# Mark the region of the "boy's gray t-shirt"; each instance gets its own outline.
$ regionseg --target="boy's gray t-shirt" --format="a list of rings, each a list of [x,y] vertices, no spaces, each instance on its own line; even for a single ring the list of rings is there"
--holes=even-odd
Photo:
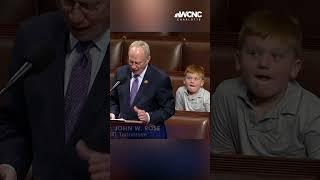
[[[203,112],[210,112],[210,93],[206,90],[204,88],[200,88],[198,92],[196,94],[192,95],[188,95],[187,88],[186,90],[185,86],[182,86],[178,88],[176,92],[176,96],[175,109],[178,110],[190,111]]]
[[[288,83],[288,87],[285,95],[275,107],[269,112],[265,114],[263,119],[257,121],[255,117],[255,113],[247,95],[247,89],[243,81],[239,78],[223,81],[217,88],[212,98],[211,123],[212,130],[211,137],[211,148],[214,153],[235,153],[248,155],[271,156],[291,157],[300,158],[311,158],[320,159],[320,99],[310,92],[304,89],[295,81]]]

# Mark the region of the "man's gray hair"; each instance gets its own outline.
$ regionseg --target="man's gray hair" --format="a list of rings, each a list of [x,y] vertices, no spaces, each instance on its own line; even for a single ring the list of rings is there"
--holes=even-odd
[[[137,41],[132,42],[130,46],[129,45],[129,49],[133,47],[139,47],[143,49],[144,50],[144,54],[147,59],[151,58],[150,57],[150,49],[148,44],[144,41],[139,40]]]

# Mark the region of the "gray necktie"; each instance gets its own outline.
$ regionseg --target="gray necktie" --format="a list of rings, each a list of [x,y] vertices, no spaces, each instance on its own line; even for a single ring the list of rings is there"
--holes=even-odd
[[[139,74],[135,74],[134,76],[134,80],[131,87],[130,96],[130,106],[132,105],[134,100],[139,88],[139,78],[138,80]]]
[[[68,86],[65,97],[65,142],[68,141],[76,123],[78,120],[85,101],[86,101],[91,75],[91,65],[92,63],[89,52],[90,48],[93,46],[93,42],[89,41],[90,42],[79,42],[76,47],[76,51],[80,54],[79,59],[75,63],[72,68]]]

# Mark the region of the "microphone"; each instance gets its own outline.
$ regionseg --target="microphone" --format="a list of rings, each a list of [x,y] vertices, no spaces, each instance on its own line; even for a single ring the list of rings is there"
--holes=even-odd
[[[127,80],[127,77],[125,76],[122,76],[118,77],[116,82],[112,87],[109,92],[110,95],[113,89],[114,89],[119,85],[123,83]]]
[[[5,87],[0,90],[0,96],[4,95],[11,86],[17,81],[27,74],[28,72],[33,73],[39,73],[49,65],[55,57],[55,49],[52,47],[48,46],[48,41],[45,45],[44,42],[38,44],[31,48],[30,49],[27,54],[24,58],[25,62],[18,70],[9,80],[6,84]]]

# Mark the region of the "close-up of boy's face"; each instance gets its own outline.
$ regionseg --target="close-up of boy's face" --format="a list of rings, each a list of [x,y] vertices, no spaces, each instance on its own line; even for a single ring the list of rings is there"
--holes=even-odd
[[[268,37],[264,39],[257,36],[247,36],[236,58],[236,69],[240,71],[242,76],[246,83],[250,92],[252,93],[255,98],[259,98],[266,99],[272,98],[282,94],[286,91],[289,81],[296,78],[300,69],[301,65],[301,60],[297,58],[296,54],[293,48],[288,45],[288,44],[281,41],[277,38]]]
[[[184,81],[184,84],[187,89],[189,93],[189,94],[193,94],[197,93],[202,86],[203,86],[204,82],[203,78],[198,74],[196,73],[187,73]]]

